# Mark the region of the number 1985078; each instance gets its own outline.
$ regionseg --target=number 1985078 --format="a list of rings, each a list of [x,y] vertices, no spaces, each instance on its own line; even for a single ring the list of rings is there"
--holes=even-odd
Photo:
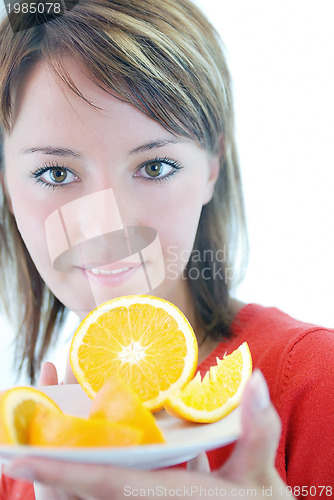
[[[29,13],[50,14],[62,14],[61,3],[59,2],[40,2],[30,3],[24,2],[22,3],[16,2],[13,4],[6,4],[8,15],[12,12],[18,14],[20,13],[25,14]]]

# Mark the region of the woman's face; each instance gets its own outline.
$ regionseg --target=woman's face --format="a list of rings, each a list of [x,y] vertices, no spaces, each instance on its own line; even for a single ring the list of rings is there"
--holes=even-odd
[[[82,317],[99,303],[117,296],[140,293],[149,293],[166,298],[185,308],[186,285],[182,273],[193,246],[202,207],[211,199],[218,172],[218,160],[211,157],[193,141],[173,135],[132,106],[108,94],[91,82],[84,67],[67,62],[69,74],[83,95],[100,108],[95,109],[68,89],[66,85],[57,80],[46,64],[39,64],[30,75],[16,103],[13,132],[4,139],[5,180],[10,206],[25,244],[40,274],[55,296],[67,307],[75,311]]]

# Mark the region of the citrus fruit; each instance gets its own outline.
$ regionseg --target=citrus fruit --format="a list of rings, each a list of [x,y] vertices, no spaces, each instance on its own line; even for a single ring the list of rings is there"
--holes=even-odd
[[[161,443],[165,442],[162,434],[156,423],[155,419],[151,412],[146,408],[137,396],[127,384],[118,376],[114,375],[105,383],[95,397],[90,410],[90,418],[106,419],[113,422],[125,424],[139,428],[144,433],[140,444],[146,444]]]
[[[214,422],[222,418],[232,411],[240,402],[242,393],[246,383],[250,376],[252,371],[252,361],[250,352],[246,341],[237,349],[222,359],[217,359],[217,364],[211,367],[202,379],[199,371],[196,375],[184,388],[172,394],[165,403],[165,408],[168,413],[188,421],[205,423]]]
[[[99,419],[87,419],[56,412],[42,407],[37,407],[34,415],[31,421],[29,433],[29,444],[40,446],[65,447],[114,447],[136,445],[140,443],[143,432],[136,428]]]
[[[28,440],[28,430],[37,405],[38,404],[45,408],[51,409],[56,413],[61,413],[61,411],[53,401],[43,393],[31,387],[16,387],[3,392],[0,396],[0,443],[5,444],[27,444]]]
[[[160,298],[143,295],[135,295],[116,298],[104,303],[92,311],[80,324],[73,337],[70,350],[70,362],[74,375],[86,393],[92,398],[107,380],[116,373],[128,383],[147,408],[153,411],[162,408],[164,402],[170,394],[184,386],[193,376],[197,368],[198,350],[196,337],[188,321],[179,309],[171,303]]]

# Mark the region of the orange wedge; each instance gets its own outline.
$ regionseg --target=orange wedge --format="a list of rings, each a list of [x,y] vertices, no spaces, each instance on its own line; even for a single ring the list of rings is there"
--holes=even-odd
[[[172,394],[165,403],[165,408],[168,413],[188,421],[205,423],[214,422],[222,418],[232,411],[240,402],[245,385],[251,374],[252,370],[252,361],[250,351],[246,342],[232,353],[222,359],[217,359],[217,365],[210,368],[202,380],[200,373],[197,373],[194,379],[189,382],[184,388]]]
[[[64,447],[117,447],[122,446],[138,445],[141,441],[143,432],[136,428],[99,419],[86,419],[60,413],[41,407],[37,407],[34,415],[31,421],[29,435],[29,444],[41,446]]]
[[[197,368],[198,348],[196,338],[190,324],[180,310],[168,301],[155,297],[143,295],[135,295],[113,299],[97,307],[82,321],[74,335],[70,350],[70,361],[74,375],[87,394],[92,398],[107,380],[115,373],[125,380],[147,408],[153,411],[162,408],[165,400],[175,391],[183,387],[193,376]]]
[[[30,387],[15,387],[2,393],[0,397],[0,444],[28,444],[29,427],[34,414],[37,404],[44,408],[52,409],[57,415],[62,412],[53,401],[43,393]]]
[[[165,442],[162,434],[156,423],[155,419],[151,412],[147,409],[128,385],[119,377],[114,375],[106,382],[97,394],[92,404],[90,412],[90,418],[105,419],[112,422],[125,424],[139,428],[144,433],[140,444],[146,444],[161,443]]]

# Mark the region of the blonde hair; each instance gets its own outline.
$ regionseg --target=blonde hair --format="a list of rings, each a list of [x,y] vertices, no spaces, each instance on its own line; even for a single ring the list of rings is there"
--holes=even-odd
[[[197,280],[187,279],[202,328],[210,335],[228,337],[231,318],[229,299],[232,282],[227,279],[201,279],[201,268],[210,268],[214,277],[213,268],[217,262],[217,251],[226,249],[225,269],[232,269],[236,278],[236,256],[247,249],[246,228],[239,167],[234,137],[234,118],[230,76],[221,42],[214,28],[195,5],[187,0],[81,0],[74,7],[59,17],[43,20],[44,24],[36,24],[36,17],[18,14],[17,22],[21,29],[14,34],[7,18],[0,24],[0,133],[10,133],[13,126],[13,94],[40,60],[45,60],[70,89],[89,103],[76,86],[62,64],[64,55],[82,61],[89,69],[93,80],[99,87],[109,89],[173,133],[192,138],[214,155],[220,154],[221,167],[213,198],[202,211],[194,248],[204,255],[204,250],[211,249],[210,258],[190,260],[185,271],[190,279],[190,270],[196,267],[199,273]],[[31,381],[50,343],[53,331],[59,327],[64,317],[64,307],[42,281],[27,251],[16,226],[14,219],[3,197],[0,231],[1,241],[1,295],[5,305],[14,304],[12,312],[21,318],[20,331],[17,338],[22,365],[26,360]],[[16,284],[4,280],[9,265],[17,279]],[[3,158],[0,169],[5,167]],[[0,152],[3,144],[0,137]]]

